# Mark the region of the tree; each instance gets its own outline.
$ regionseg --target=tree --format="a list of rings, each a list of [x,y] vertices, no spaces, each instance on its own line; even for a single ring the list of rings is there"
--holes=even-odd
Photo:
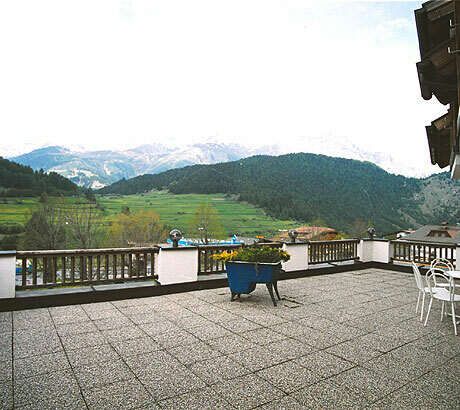
[[[49,198],[46,192],[42,192],[40,195],[39,200],[40,203],[47,203],[49,200]]]
[[[156,245],[165,239],[167,235],[167,231],[165,227],[161,222],[159,216],[155,211],[149,210],[134,212],[122,212],[116,216],[109,230],[109,244],[115,246],[123,246],[121,247],[136,245]]]
[[[87,202],[94,203],[94,205],[97,201],[96,197],[93,191],[90,188],[85,191],[85,198],[89,201]]]
[[[25,226],[25,230],[21,246],[25,249],[37,249],[35,250],[65,248],[66,241],[65,222],[65,216],[62,208],[58,203],[46,201],[47,202],[40,203],[38,209],[34,211],[29,220]]]
[[[193,217],[190,223],[190,230],[191,234],[199,238],[202,243],[207,244],[209,243],[210,239],[221,239],[225,237],[225,232],[221,223],[218,211],[209,203],[201,203],[197,208]]]
[[[88,249],[96,247],[102,239],[103,228],[101,218],[101,213],[95,204],[81,205],[66,207],[65,210],[65,222],[67,231],[75,246],[81,249]]]

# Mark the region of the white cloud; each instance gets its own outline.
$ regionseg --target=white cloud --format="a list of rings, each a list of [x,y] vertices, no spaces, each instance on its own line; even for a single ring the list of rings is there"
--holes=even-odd
[[[399,156],[420,168],[430,169],[424,125],[443,111],[442,105],[421,100],[415,65],[419,57],[412,11],[419,3],[400,4],[327,2],[315,1],[235,0],[231,2],[213,0],[139,1],[134,0],[32,1],[11,0],[0,3],[0,116],[1,148],[47,144],[76,144],[96,148],[132,146],[152,142],[191,142],[212,136],[224,140],[234,138],[237,142],[257,144],[279,143],[289,138],[325,136],[348,136],[354,143]]]

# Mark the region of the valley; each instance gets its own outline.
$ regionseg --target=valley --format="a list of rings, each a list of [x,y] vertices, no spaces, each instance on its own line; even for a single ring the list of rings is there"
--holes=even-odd
[[[132,212],[143,210],[153,210],[159,214],[161,222],[170,228],[177,228],[182,230],[186,236],[189,222],[198,205],[205,202],[211,203],[217,211],[222,225],[227,233],[237,233],[243,236],[272,235],[280,229],[288,229],[300,225],[294,221],[277,219],[270,217],[261,209],[247,203],[238,201],[221,194],[181,194],[177,195],[162,191],[131,195],[111,195],[97,196],[98,202],[102,208],[102,223],[108,224],[113,220],[114,216],[120,213],[125,206]],[[12,223],[24,225],[38,206],[38,198],[31,198],[18,197],[14,198],[0,198],[0,205],[1,224],[7,224]],[[62,199],[65,203],[74,204],[81,202],[83,197],[67,197]]]

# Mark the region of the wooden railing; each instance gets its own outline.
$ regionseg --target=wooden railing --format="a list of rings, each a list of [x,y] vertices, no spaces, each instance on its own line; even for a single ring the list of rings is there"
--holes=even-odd
[[[212,255],[218,254],[224,251],[230,251],[241,248],[242,245],[234,244],[236,245],[202,245],[198,246],[198,274],[202,274],[221,273],[225,272],[225,263],[214,259]]]
[[[154,278],[154,265],[155,255],[160,250],[156,247],[139,248],[96,249],[74,250],[30,251],[17,251],[17,266],[16,271],[20,276],[18,289],[22,289],[53,286],[63,286],[115,282],[121,280],[128,280]]]
[[[354,260],[358,260],[358,249],[359,239],[345,239],[347,240],[323,241],[313,241],[309,242],[309,250],[308,254],[309,258],[309,264],[330,263]]]
[[[455,267],[456,259],[456,246],[443,243],[411,242],[413,241],[395,240],[397,241],[390,241],[392,249],[392,261],[405,262],[414,262],[418,264],[429,265],[435,258],[443,258],[449,260]]]
[[[198,245],[198,274],[202,274],[221,273],[225,272],[225,263],[221,261],[218,261],[213,258],[213,255],[218,254],[224,251],[231,251],[245,246],[246,245],[236,244],[220,245]],[[268,242],[266,243],[259,243],[254,246],[267,246],[277,248],[281,248],[283,244],[279,242]]]
[[[283,247],[283,243],[279,242],[266,242],[264,243],[257,243],[256,246],[266,246],[274,248],[281,248]]]

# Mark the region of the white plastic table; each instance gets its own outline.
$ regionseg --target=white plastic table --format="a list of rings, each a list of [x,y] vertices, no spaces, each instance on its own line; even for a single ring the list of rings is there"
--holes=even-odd
[[[460,271],[456,270],[457,271],[449,271],[445,272],[454,280],[454,286],[455,284],[455,280],[460,280]],[[460,319],[460,317],[459,315],[455,315],[457,316],[455,317]],[[460,321],[458,321],[457,324],[460,324]]]
[[[460,280],[460,271],[447,271],[447,274],[455,280],[458,279]]]

